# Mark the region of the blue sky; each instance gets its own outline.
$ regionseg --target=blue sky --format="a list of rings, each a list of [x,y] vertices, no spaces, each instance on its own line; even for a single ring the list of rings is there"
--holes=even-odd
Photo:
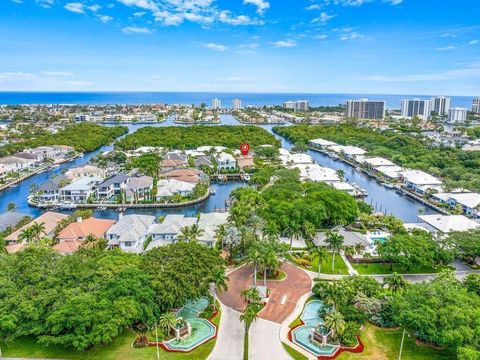
[[[0,0],[0,90],[87,91],[212,91],[419,94],[480,95],[480,23],[478,19],[478,4],[473,0],[200,0]]]

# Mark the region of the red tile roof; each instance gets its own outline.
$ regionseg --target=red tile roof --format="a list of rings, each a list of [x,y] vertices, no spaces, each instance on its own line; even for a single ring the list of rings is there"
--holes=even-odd
[[[68,240],[80,240],[84,239],[87,235],[92,235],[98,238],[103,237],[105,233],[115,222],[114,220],[98,219],[92,217],[79,222],[75,222],[70,224],[58,234],[58,239],[60,242]]]
[[[62,254],[68,254],[76,252],[80,247],[82,243],[80,240],[68,240],[59,243],[55,245],[52,249]]]

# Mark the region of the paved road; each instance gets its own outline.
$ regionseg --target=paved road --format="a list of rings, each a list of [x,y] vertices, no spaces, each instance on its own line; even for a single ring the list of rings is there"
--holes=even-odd
[[[310,278],[306,272],[293,265],[288,263],[284,263],[281,268],[287,275],[286,279],[282,281],[267,281],[268,288],[272,290],[266,306],[259,314],[259,317],[271,321],[282,323],[285,319],[294,309],[299,298],[310,291],[312,282]],[[219,297],[222,303],[231,308],[238,311],[243,311],[246,304],[240,294],[242,290],[252,286],[253,282],[252,278],[253,270],[250,265],[245,265],[229,274],[228,291],[221,293]],[[263,285],[263,280],[259,278],[256,284]]]
[[[286,352],[283,347],[280,340],[280,324],[259,318],[251,325],[249,337],[249,360],[264,360],[268,359],[281,360],[290,360],[290,356]]]
[[[211,360],[243,360],[243,355],[244,331],[243,323],[241,323],[239,319],[240,313],[227,307],[222,304],[221,309],[222,313],[219,330],[216,343],[214,348],[208,359]]]

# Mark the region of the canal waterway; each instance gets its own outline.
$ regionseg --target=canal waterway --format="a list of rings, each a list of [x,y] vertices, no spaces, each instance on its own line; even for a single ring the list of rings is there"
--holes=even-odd
[[[367,191],[368,195],[364,200],[371,204],[379,211],[396,216],[406,222],[416,222],[419,213],[436,213],[415,200],[398,194],[393,190],[386,188],[364,173],[356,171],[353,167],[341,161],[331,158],[325,154],[309,150],[308,154],[322,166],[328,167],[337,170],[343,170],[347,181],[354,183]],[[63,164],[59,167],[33,176],[18,185],[0,193],[0,211],[5,211],[9,203],[15,203],[18,211],[37,217],[42,211],[28,206],[27,197],[32,186],[43,183],[51,177],[71,167],[82,165],[101,152],[111,150],[113,145],[107,145],[87,154],[68,163]],[[212,195],[204,202],[187,208],[169,209],[130,209],[125,213],[140,213],[158,216],[170,214],[184,214],[188,216],[193,216],[200,212],[213,212],[215,208],[224,208],[231,191],[241,186],[245,186],[244,183],[229,182],[229,183],[211,184],[216,193]],[[173,117],[169,117],[165,122],[153,124],[128,124],[129,134],[145,126],[168,126],[177,125],[173,123]],[[95,211],[95,216],[114,219],[118,219],[118,212],[111,210]],[[236,125],[240,124],[230,115],[222,115],[222,125]],[[290,150],[293,146],[291,142],[279,136],[275,135],[282,143],[283,147]],[[258,125],[272,133],[273,125]]]

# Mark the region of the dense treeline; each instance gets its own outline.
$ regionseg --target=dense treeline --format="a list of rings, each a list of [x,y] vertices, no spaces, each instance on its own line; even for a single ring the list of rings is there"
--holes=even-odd
[[[470,274],[463,282],[456,280],[452,271],[439,274],[433,281],[413,284],[409,284],[399,275],[395,273],[384,279],[385,288],[371,277],[347,277],[337,282],[320,281],[315,284],[312,292],[325,302],[326,306],[321,315],[326,319],[333,311],[341,321],[341,339],[344,344],[355,343],[361,325],[368,321],[378,326],[390,328],[399,326],[407,330],[409,334],[426,343],[445,348],[452,359],[471,360],[480,358],[480,328],[479,324],[480,308],[480,274]]]
[[[473,190],[480,190],[480,152],[466,152],[456,148],[435,148],[428,146],[428,141],[409,135],[392,132],[380,132],[365,128],[356,127],[352,125],[326,126],[295,125],[287,127],[275,127],[274,131],[295,143],[304,144],[309,140],[317,138],[323,138],[341,144],[356,145],[368,150],[372,156],[379,156],[387,158],[401,166],[427,171],[445,179],[447,185],[453,188],[461,187]]]
[[[235,200],[230,210],[231,216],[239,226],[248,223],[251,212],[255,211],[258,216],[270,227],[284,235],[296,237],[301,235],[305,236],[313,229],[319,229],[335,225],[352,223],[360,213],[355,199],[344,192],[335,189],[325,184],[308,182],[304,183],[300,181],[298,171],[294,170],[281,169],[272,173],[274,183],[260,191],[249,188],[240,188],[232,192],[231,196]]]
[[[9,144],[0,148],[0,156],[5,156],[22,150],[28,148],[49,145],[66,145],[74,147],[76,151],[83,152],[92,151],[102,146],[110,143],[116,138],[127,133],[129,128],[122,126],[107,127],[89,123],[80,123],[68,127],[56,133],[50,133],[41,135],[35,138],[29,139],[23,142]]]
[[[124,150],[135,149],[142,146],[149,146],[164,147],[172,149],[191,149],[206,145],[219,146],[224,146],[233,149],[237,149],[244,141],[253,146],[268,144],[279,146],[279,141],[271,134],[262,128],[254,126],[201,126],[179,127],[146,127],[142,128],[120,140],[116,145],[119,148]]]
[[[78,350],[84,350],[96,345],[110,342],[127,328],[141,324],[151,326],[157,321],[161,313],[182,305],[187,300],[207,294],[209,282],[213,275],[222,269],[223,261],[216,250],[194,243],[178,243],[153,250],[144,256],[124,253],[119,250],[108,251],[85,249],[69,256],[62,256],[41,245],[32,245],[22,252],[10,255],[0,255],[0,340],[12,340],[21,336],[33,336],[42,344],[72,347]]]

